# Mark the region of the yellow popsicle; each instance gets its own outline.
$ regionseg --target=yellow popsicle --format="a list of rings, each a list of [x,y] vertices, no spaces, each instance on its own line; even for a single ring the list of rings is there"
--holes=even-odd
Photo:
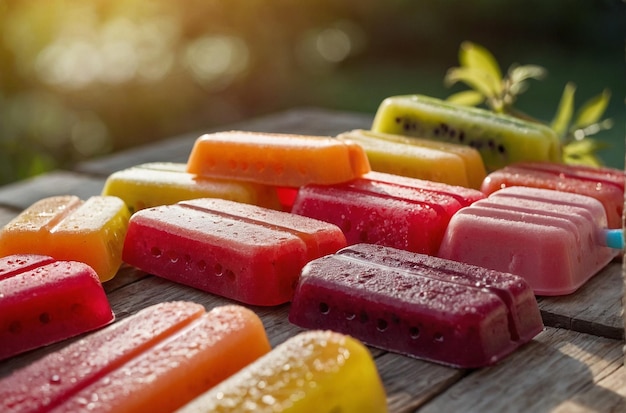
[[[264,207],[277,210],[281,208],[275,188],[270,186],[241,181],[203,178],[190,173],[186,172],[187,165],[182,163],[154,162],[139,165],[113,173],[108,177],[101,195],[117,196],[124,200],[132,212],[149,207],[172,204],[185,200],[208,197],[225,199]]]
[[[468,146],[425,139],[415,138],[366,130],[353,130],[337,135],[340,140],[350,140],[362,145],[366,152],[373,170],[398,175],[428,180],[478,189],[486,175],[485,167],[479,152],[475,149]]]
[[[214,412],[238,412],[247,411],[275,413],[280,412],[316,413],[321,411],[351,413],[375,413],[387,411],[386,396],[379,376],[372,358],[366,347],[357,340],[345,335],[328,331],[307,331],[293,337],[177,411],[181,413]]]

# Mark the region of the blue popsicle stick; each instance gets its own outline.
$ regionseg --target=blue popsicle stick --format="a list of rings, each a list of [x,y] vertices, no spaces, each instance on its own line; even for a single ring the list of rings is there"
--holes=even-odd
[[[624,249],[624,233],[622,229],[606,229],[605,232],[605,238],[606,246],[617,249]]]

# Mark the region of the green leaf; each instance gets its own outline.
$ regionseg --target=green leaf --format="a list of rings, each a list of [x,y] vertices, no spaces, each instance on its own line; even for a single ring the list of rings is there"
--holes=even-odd
[[[492,53],[482,46],[468,41],[466,41],[461,44],[459,52],[459,60],[462,67],[470,68],[479,70],[485,73],[485,76],[492,85],[491,87],[495,94],[500,94],[502,91],[502,76],[500,66]]]
[[[449,102],[465,106],[477,106],[484,102],[485,98],[483,94],[473,90],[469,90],[456,93],[449,96],[446,100]]]
[[[488,74],[484,71],[480,69],[468,67],[456,67],[448,70],[444,79],[445,85],[450,86],[458,82],[463,82],[486,97],[490,98],[496,96],[498,94]]]
[[[611,94],[609,90],[605,89],[602,93],[587,101],[578,111],[574,125],[574,128],[584,128],[597,122],[598,122],[604,113],[609,102]]]
[[[551,123],[551,128],[556,132],[558,136],[563,137],[566,135],[573,115],[574,105],[574,96],[576,87],[572,82],[568,82],[565,87],[555,116]]]
[[[509,69],[508,74],[509,78],[513,84],[518,83],[528,79],[535,79],[540,80],[546,77],[547,73],[546,69],[540,66],[536,65],[524,65],[520,66],[516,65],[512,65]]]
[[[598,141],[590,138],[587,138],[582,140],[569,143],[563,147],[563,161],[568,164],[576,164],[594,166],[602,166],[602,162],[596,153],[599,150],[608,147],[607,143]]]

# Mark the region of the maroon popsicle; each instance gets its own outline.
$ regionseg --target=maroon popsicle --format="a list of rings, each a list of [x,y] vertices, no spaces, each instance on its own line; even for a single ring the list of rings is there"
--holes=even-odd
[[[289,320],[296,325],[306,328],[328,329],[351,335],[375,347],[455,367],[471,368],[489,365],[497,362],[531,339],[543,329],[540,313],[531,288],[521,277],[439,258],[372,244],[358,244],[313,261],[304,268],[290,309]]]

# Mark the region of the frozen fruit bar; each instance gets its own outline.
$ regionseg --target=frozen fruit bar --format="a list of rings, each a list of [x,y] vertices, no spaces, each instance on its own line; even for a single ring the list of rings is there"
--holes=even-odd
[[[567,192],[576,193],[593,197],[599,200],[604,206],[607,216],[609,228],[621,228],[624,200],[625,178],[624,171],[605,167],[601,168],[577,165],[570,165],[542,162],[527,162],[513,164],[489,174],[483,182],[481,189],[487,195],[505,187],[518,186],[552,189]]]
[[[113,278],[122,263],[121,258],[122,248],[130,214],[127,207],[120,198],[109,196],[95,196],[83,201],[75,196],[55,196],[38,201],[25,210],[0,230],[0,256],[15,254],[39,254],[52,256],[56,259],[84,262],[93,268],[103,282]]]
[[[220,199],[202,198],[172,205],[145,209],[134,214],[131,218],[125,242],[123,256],[125,262],[149,273],[245,303],[257,305],[276,305],[290,301],[301,268],[309,261],[320,256],[334,252],[346,245],[345,237],[339,228],[332,224],[288,213]]]
[[[514,275],[434,257],[371,244],[359,244],[313,261],[304,268],[290,309],[289,320],[298,326],[315,329],[329,329],[350,335],[375,347],[455,367],[471,368],[494,364],[542,331],[543,326],[536,300],[530,287],[523,279]]]
[[[370,172],[362,177],[346,183],[334,185],[307,185],[300,188],[292,209],[293,213],[333,223],[341,228],[349,245],[359,243],[370,243],[389,246],[432,255],[436,254],[449,220],[457,210],[485,197],[479,190],[377,172]]]
[[[369,351],[359,342],[351,337],[328,331],[311,331],[301,333],[289,339],[267,354],[177,411],[179,413],[221,412],[232,412],[253,411],[263,413],[294,412],[357,412],[380,413],[387,412],[386,397],[381,381]]]
[[[372,131],[404,135],[455,143],[465,144],[475,148],[480,152],[487,170],[493,171],[513,162],[522,161],[560,161],[560,146],[558,136],[548,127],[509,116],[495,113],[484,109],[456,105],[435,98],[419,95],[387,97],[378,108],[372,127]]]
[[[102,191],[102,195],[116,196],[123,199],[132,212],[149,207],[170,204],[189,199],[212,197],[252,204],[274,209],[280,209],[280,205],[275,188],[270,186],[241,181],[203,178],[186,172],[187,165],[180,163],[155,162],[143,164],[116,172],[109,176]]]
[[[214,178],[237,179],[277,186],[298,187],[309,183],[332,184],[350,180],[370,171],[369,161],[363,149],[357,144],[328,137],[231,131],[204,135],[197,139],[188,159],[188,172],[195,174]]]
[[[12,255],[0,259],[0,360],[30,350],[66,339],[103,326],[113,321],[114,316],[102,286],[95,272],[87,265],[79,262],[59,261],[47,256],[30,255]],[[0,411],[10,411],[5,408]]]
[[[261,322],[253,312],[240,306],[217,307],[207,313],[201,305],[188,302],[168,302],[152,306],[43,358],[5,378],[0,381],[0,410],[17,413],[38,412],[170,412],[183,405],[269,351],[270,347]]]
[[[486,200],[478,201],[456,213],[450,222],[440,248],[438,256],[515,274],[524,277],[538,295],[564,295],[574,292],[615,257],[619,251],[604,246],[602,235],[607,223],[606,215],[602,206],[596,199],[587,196],[550,190],[524,187],[510,187],[494,192]]]
[[[358,143],[365,149],[372,169],[376,171],[472,188],[479,189],[486,174],[484,165],[479,152],[474,148],[464,145],[417,138],[410,138],[400,135],[373,132],[366,130],[353,130],[337,136],[339,140],[347,139]]]

